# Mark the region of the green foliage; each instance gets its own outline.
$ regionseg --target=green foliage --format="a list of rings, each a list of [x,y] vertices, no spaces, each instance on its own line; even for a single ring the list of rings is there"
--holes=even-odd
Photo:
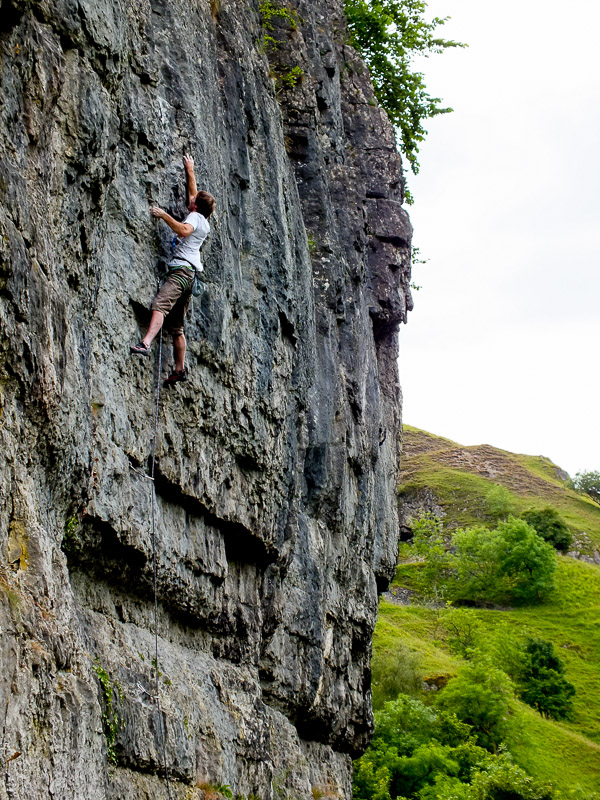
[[[435,33],[436,28],[444,24],[448,18],[435,17],[429,22],[423,17],[427,6],[425,0],[345,0],[344,5],[353,44],[367,64],[372,78],[375,94],[380,104],[386,111],[397,132],[399,143],[415,174],[420,170],[417,158],[420,143],[424,140],[426,131],[422,123],[427,119],[453,110],[439,106],[440,98],[433,97],[427,92],[423,74],[413,70],[411,60],[414,55],[428,55],[432,53],[442,53],[446,48],[465,47],[462,43],[437,37]]]
[[[468,663],[461,671],[459,675],[452,679],[440,693],[438,700],[440,707],[456,715],[459,720],[471,726],[478,744],[486,749],[495,750],[507,733],[507,720],[510,709],[512,690],[511,682],[507,676],[486,658]]]
[[[420,701],[400,695],[395,701],[386,703],[383,709],[375,714],[375,734],[372,745],[362,757],[355,762],[353,800],[441,800],[551,800],[548,788],[536,782],[514,764],[507,753],[492,754],[477,744],[473,737],[470,725],[460,722],[455,715],[439,709],[433,710]]]
[[[419,800],[551,800],[554,796],[550,786],[537,782],[522,769],[513,763],[509,755],[504,753],[495,758],[489,758],[484,762],[484,767],[475,773],[471,784],[467,785],[454,778],[444,775],[437,776],[435,784],[427,788],[419,793]]]
[[[541,600],[553,590],[556,559],[553,548],[539,537],[533,528],[523,520],[511,517],[492,530],[482,524],[454,531],[448,544],[444,538],[440,521],[432,515],[424,515],[413,524],[412,553],[426,559],[421,574],[421,588],[426,595],[438,599],[444,597],[457,601],[477,603],[529,603]]]
[[[115,696],[123,701],[123,693],[121,687],[118,682],[112,682],[107,672],[101,664],[97,657],[92,665],[100,684],[102,691],[102,721],[107,747],[107,758],[110,764],[117,764],[116,742],[118,731],[123,727],[124,723],[118,711],[115,706]]]
[[[505,487],[498,485],[494,485],[489,491],[486,496],[486,501],[491,517],[496,520],[506,518],[513,510],[513,506],[511,494]]]
[[[411,265],[413,269],[413,275],[414,273],[414,267],[418,264],[424,264],[428,263],[429,259],[421,258],[420,248],[412,244],[411,251]],[[412,198],[408,189],[406,187],[405,192],[405,200],[410,206],[412,203]],[[411,281],[410,288],[415,291],[418,291],[423,287]]]
[[[600,472],[596,471],[583,471],[578,473],[577,472],[573,481],[573,486],[577,492],[585,494],[589,497],[596,503],[600,504]]]
[[[426,706],[420,701],[405,695],[400,695],[396,700],[385,703],[384,709],[376,713],[376,736],[388,746],[392,747],[401,755],[409,755],[420,745],[428,741],[432,736],[436,721],[436,715],[434,711]]]
[[[261,22],[264,29],[270,31],[274,31],[273,19],[278,18],[287,20],[292,30],[296,31],[298,23],[298,16],[295,10],[287,7],[274,4],[271,0],[266,0],[259,4],[259,12],[261,16]]]
[[[552,800],[554,795],[551,786],[536,781],[523,770],[514,764],[508,756],[504,755],[497,759],[488,763],[486,771],[477,773],[473,781],[470,794],[466,797],[470,800]]]
[[[500,567],[501,579],[507,591],[508,597],[517,602],[528,603],[541,600],[549,595],[554,588],[554,576],[556,569],[556,558],[553,548],[542,540],[526,522],[510,516],[507,521],[501,523],[496,529],[501,538],[500,553]]]
[[[550,544],[556,549],[561,551],[566,552],[571,548],[573,538],[565,522],[555,509],[548,507],[539,509],[533,508],[526,511],[521,514],[521,518],[534,528],[540,537]]]
[[[556,567],[556,559],[553,548],[542,540],[524,520],[511,517],[506,521],[500,523],[496,529],[490,530],[483,525],[456,531],[452,538],[452,547],[455,551],[454,559],[455,577],[450,591],[453,599],[477,602],[506,602],[529,603],[544,599],[554,588],[554,574]]]
[[[212,783],[202,782],[197,784],[197,787],[202,789],[206,800],[221,800],[225,798],[228,800],[233,800],[234,796],[229,784]],[[243,800],[243,796],[238,795],[236,799]]]
[[[564,678],[565,667],[554,651],[553,643],[539,639],[529,639],[524,649],[522,669],[519,676],[520,692],[520,697],[527,703],[538,710],[542,715],[556,719],[566,718],[571,714],[573,707],[572,697],[576,694],[575,687]]]
[[[77,515],[73,515],[67,519],[64,526],[64,536],[61,545],[61,549],[68,554],[77,548],[79,531],[80,525],[80,521]]]
[[[281,43],[281,32],[277,33],[274,23],[275,18],[286,22],[288,30],[297,31],[299,19],[296,10],[283,5],[277,5],[269,0],[259,3],[259,10],[264,33],[262,41],[262,49],[267,55],[269,59],[271,77],[275,80],[275,87],[278,94],[283,91],[288,91],[292,89],[303,80],[304,72],[299,65],[290,66],[281,62],[277,52]]]
[[[449,729],[454,735],[453,743],[458,739],[459,747],[468,735],[468,729],[456,727],[457,721],[445,716],[443,725],[435,712],[420,701],[401,694],[395,701],[388,702],[375,716],[375,735],[371,747],[355,764],[353,796],[355,800],[390,800],[399,796],[414,796],[414,792],[431,781],[437,772],[456,774],[460,773],[460,764],[454,754],[452,745],[447,743]]]
[[[476,650],[488,656],[496,667],[514,677],[517,690],[525,637],[532,636],[553,641],[565,664],[567,676],[576,687],[573,716],[568,722],[557,722],[543,717],[533,708],[515,698],[505,741],[517,764],[539,781],[551,781],[560,793],[556,800],[570,798],[571,789],[581,785],[583,794],[573,794],[573,800],[590,800],[600,783],[600,714],[597,707],[600,694],[600,664],[596,655],[600,650],[600,626],[591,621],[600,618],[600,570],[598,566],[562,557],[558,559],[557,590],[550,603],[504,609],[459,609],[479,619],[482,624],[482,637],[477,639]],[[458,675],[465,664],[449,653],[444,620],[445,610],[428,605],[399,605],[382,599],[375,637],[375,646],[392,650],[399,643],[421,653],[424,682],[441,686],[448,675]],[[423,698],[430,700],[438,694],[428,691]],[[420,564],[412,564],[411,569],[420,570]]]
[[[454,550],[453,563],[453,579],[450,594],[454,600],[478,602],[500,602],[504,594],[504,588],[501,584],[501,568],[500,563],[503,540],[497,530],[491,530],[485,526],[479,525],[456,531],[452,538],[452,546]]]
[[[301,67],[296,65],[290,69],[290,70],[279,75],[276,82],[278,88],[289,89],[287,90],[294,88],[303,79],[304,73]]]
[[[453,749],[439,744],[434,739],[416,749],[412,755],[398,759],[396,772],[392,777],[391,787],[394,797],[401,796],[412,797],[423,788],[428,786],[434,779],[435,775],[440,773],[447,775],[456,776],[461,768],[454,756]]]
[[[381,708],[386,701],[395,700],[400,693],[407,694],[412,694],[418,691],[421,685],[421,679],[418,672],[420,658],[406,646],[400,645],[392,650],[381,650],[374,653],[371,665],[372,675],[372,689],[373,705],[374,709]]]
[[[436,597],[443,592],[443,587],[448,578],[449,570],[449,560],[447,550],[447,543],[443,535],[441,520],[432,513],[425,513],[412,522],[411,528],[412,538],[412,552],[416,555],[425,559],[422,571],[422,577],[431,596]]]
[[[449,602],[442,616],[442,621],[447,633],[446,641],[450,650],[457,655],[468,660],[472,658],[483,636],[483,627],[477,616],[471,610],[464,608],[454,608]]]

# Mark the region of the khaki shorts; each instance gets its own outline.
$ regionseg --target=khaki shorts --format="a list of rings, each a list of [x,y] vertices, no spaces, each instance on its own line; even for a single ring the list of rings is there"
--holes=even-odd
[[[164,324],[165,330],[175,336],[183,334],[183,328],[184,318],[190,303],[194,275],[192,271],[184,267],[170,271],[167,278],[152,302],[152,310],[158,311],[164,315],[165,319]]]

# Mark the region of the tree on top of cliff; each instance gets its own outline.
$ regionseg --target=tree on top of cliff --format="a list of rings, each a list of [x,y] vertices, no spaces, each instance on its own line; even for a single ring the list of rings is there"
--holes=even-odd
[[[419,146],[427,132],[422,125],[425,120],[436,115],[452,112],[451,108],[440,107],[441,99],[430,96],[425,86],[423,74],[412,69],[411,60],[415,54],[427,56],[431,53],[441,53],[447,48],[468,46],[462,43],[437,37],[433,34],[437,27],[444,24],[448,18],[435,17],[429,22],[423,18],[427,3],[422,0],[344,0],[345,10],[351,35],[351,41],[367,64],[372,78],[375,94],[396,129],[399,147],[408,160],[415,175],[419,169],[417,157]]]
[[[591,499],[598,504],[600,504],[600,472],[596,471],[583,471],[577,473],[572,483],[576,491],[586,494]]]

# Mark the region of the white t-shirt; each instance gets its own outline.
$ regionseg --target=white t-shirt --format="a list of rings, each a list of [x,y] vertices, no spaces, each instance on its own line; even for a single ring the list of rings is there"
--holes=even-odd
[[[182,263],[187,266],[191,265],[199,271],[203,271],[203,266],[200,259],[200,249],[210,231],[210,227],[208,222],[205,217],[197,212],[191,212],[182,223],[193,226],[193,232],[186,237],[177,237],[177,242],[169,266],[174,266]]]

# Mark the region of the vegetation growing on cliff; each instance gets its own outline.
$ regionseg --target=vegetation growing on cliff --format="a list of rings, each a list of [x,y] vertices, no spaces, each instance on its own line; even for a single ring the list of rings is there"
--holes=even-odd
[[[92,666],[100,684],[102,695],[102,720],[107,750],[107,759],[110,764],[117,764],[116,742],[119,730],[123,726],[123,721],[115,705],[115,697],[123,701],[123,693],[120,684],[112,681],[109,675],[97,656]]]
[[[429,21],[425,20],[426,2],[422,0],[343,0],[352,42],[368,66],[377,99],[388,115],[396,130],[400,148],[410,164],[415,175],[419,169],[418,155],[419,147],[427,132],[422,124],[429,118],[451,112],[452,108],[440,106],[441,99],[430,95],[425,85],[423,74],[413,69],[412,60],[414,56],[441,53],[447,48],[466,47],[464,43],[437,37],[434,32],[449,19],[436,17]]]
[[[268,0],[264,0],[259,6],[262,27],[264,32],[262,39],[262,49],[269,59],[270,73],[275,83],[275,87],[278,95],[283,91],[290,90],[303,81],[304,73],[298,64],[290,65],[279,60],[280,37],[297,31],[300,20],[296,11],[284,5],[279,5]],[[277,19],[284,27],[277,32],[274,25]]]

